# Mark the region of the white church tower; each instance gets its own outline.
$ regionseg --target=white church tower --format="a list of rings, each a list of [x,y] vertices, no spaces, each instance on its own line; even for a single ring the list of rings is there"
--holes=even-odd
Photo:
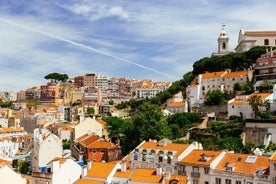
[[[217,40],[218,44],[218,52],[216,53],[212,53],[212,56],[221,56],[225,55],[229,53],[229,45],[228,47],[229,38],[227,32],[225,30],[225,26],[223,23],[222,28],[222,29],[219,36]]]

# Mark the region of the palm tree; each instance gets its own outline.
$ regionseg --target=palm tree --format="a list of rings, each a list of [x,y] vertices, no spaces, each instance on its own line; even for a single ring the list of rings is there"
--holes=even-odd
[[[263,102],[261,96],[254,94],[255,95],[251,95],[248,100],[248,101],[251,106],[253,111],[254,111],[255,115],[255,119],[257,119],[257,115],[259,115],[261,105],[262,106],[263,106]]]

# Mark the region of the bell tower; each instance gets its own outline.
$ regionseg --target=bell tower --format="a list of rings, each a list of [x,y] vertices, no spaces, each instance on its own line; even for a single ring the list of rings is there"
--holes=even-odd
[[[229,38],[226,31],[225,30],[225,26],[223,23],[222,28],[222,29],[219,36],[217,40],[218,42],[218,55],[224,55],[229,53],[229,49],[228,44]]]

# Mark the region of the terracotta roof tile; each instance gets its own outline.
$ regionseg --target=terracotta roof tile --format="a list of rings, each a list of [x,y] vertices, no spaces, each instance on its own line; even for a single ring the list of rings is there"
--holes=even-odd
[[[249,94],[248,99],[252,96],[254,95],[258,95],[259,96],[263,99],[267,98],[268,96],[272,94],[273,93],[254,93],[250,95]]]
[[[108,123],[106,122],[105,121],[101,119],[99,119],[95,120],[104,126]]]
[[[246,100],[240,99],[236,99],[230,103],[229,104],[237,105],[244,104],[242,103],[246,102]]]
[[[183,102],[174,102],[169,105],[167,106],[170,107],[181,107],[185,106],[185,103]]]
[[[226,154],[218,164],[215,169],[225,171],[226,169],[226,165],[229,164],[234,168],[233,171],[235,172],[248,174],[252,174],[256,173],[259,168],[265,169],[269,168],[269,157],[265,156],[259,156],[244,154]],[[248,157],[255,158],[254,162],[249,162]]]
[[[170,184],[172,181],[176,181],[181,184],[187,184],[188,180],[187,176],[177,175],[171,175],[169,179],[165,179],[165,184]]]
[[[269,36],[276,36],[276,31],[246,31],[244,34],[248,36],[254,36],[258,37]]]
[[[126,171],[122,172],[121,169],[118,169],[115,174],[114,177],[123,178],[128,178],[131,174],[133,170],[127,169]]]
[[[182,144],[168,143],[164,146],[160,146],[159,147],[158,142],[144,142],[143,144],[139,146],[139,148],[146,149],[159,150],[163,150],[174,151],[176,152],[174,156],[177,157],[184,151],[189,147],[189,144]]]
[[[204,150],[194,150],[179,162],[184,163],[200,165],[210,165],[214,159],[222,153],[222,151],[218,151]],[[206,161],[202,161],[201,158],[201,157],[203,154],[206,155]]]
[[[162,175],[156,175],[156,171],[155,169],[141,168],[136,168],[133,172],[133,173],[130,179],[131,181],[142,182],[159,183],[162,181]]]
[[[77,139],[76,141],[80,143],[81,145],[86,146],[90,145],[90,144],[95,142],[96,141],[100,139],[100,137],[96,135],[90,134],[92,135],[85,134],[84,135]]]
[[[75,184],[101,184],[104,182],[94,180],[84,179],[80,179],[76,181]]]
[[[227,73],[222,77],[224,78],[239,77],[243,76],[243,77],[247,76],[247,71],[238,71],[234,72]]]
[[[221,72],[216,72],[206,73],[202,74],[202,79],[207,78],[219,78],[225,73],[223,72],[219,71]]]
[[[88,146],[88,148],[103,148],[110,149],[117,148],[119,147],[114,144],[106,141],[97,140],[99,141],[96,141]]]
[[[115,162],[101,163],[103,162],[94,162],[90,165],[92,165],[90,170],[87,171],[87,175],[88,177],[99,178],[107,178],[111,172],[114,168],[116,164]]]

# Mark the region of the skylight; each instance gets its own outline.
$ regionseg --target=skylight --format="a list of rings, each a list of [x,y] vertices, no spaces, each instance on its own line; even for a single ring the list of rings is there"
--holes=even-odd
[[[256,156],[248,156],[246,160],[246,163],[255,163],[255,162],[257,158]]]

